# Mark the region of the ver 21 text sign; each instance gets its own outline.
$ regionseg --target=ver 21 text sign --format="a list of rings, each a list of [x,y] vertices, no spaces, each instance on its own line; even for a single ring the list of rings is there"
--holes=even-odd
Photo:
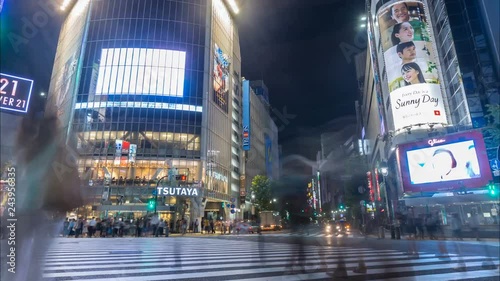
[[[27,113],[31,94],[33,85],[33,80],[28,79],[11,75],[0,73],[0,109],[3,111],[10,111],[23,113]]]

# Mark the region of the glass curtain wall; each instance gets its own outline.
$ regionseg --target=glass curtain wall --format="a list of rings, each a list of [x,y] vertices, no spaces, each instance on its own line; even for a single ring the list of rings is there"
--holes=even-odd
[[[80,155],[79,168],[84,180],[94,187],[108,185],[116,187],[110,194],[110,200],[119,200],[125,194],[125,202],[144,202],[158,179],[168,174],[169,169],[175,169],[179,180],[186,185],[197,183],[201,179],[200,154],[204,58],[207,1],[198,0],[182,1],[148,0],[98,0],[92,2],[88,33],[84,43],[84,59],[75,107],[73,131],[78,141],[78,151]],[[151,190],[143,189],[146,184]],[[128,187],[138,187],[134,189],[124,189]]]

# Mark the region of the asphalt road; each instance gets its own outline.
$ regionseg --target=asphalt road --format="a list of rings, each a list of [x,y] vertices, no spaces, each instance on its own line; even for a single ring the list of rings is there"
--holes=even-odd
[[[299,234],[283,232],[266,232],[262,235],[193,235],[152,238],[53,238],[45,258],[41,280],[91,280],[95,281],[184,280],[319,280],[497,280],[500,273],[498,268],[499,258],[499,241],[478,242],[474,241],[447,241],[442,244],[449,254],[447,258],[436,255],[441,241],[416,241],[413,245],[410,241],[357,237],[351,234],[344,236],[327,235],[319,231]],[[484,261],[494,262],[495,267],[483,268]],[[353,272],[357,267],[361,272]],[[2,264],[5,256],[2,252]],[[407,251],[416,252],[409,255]]]

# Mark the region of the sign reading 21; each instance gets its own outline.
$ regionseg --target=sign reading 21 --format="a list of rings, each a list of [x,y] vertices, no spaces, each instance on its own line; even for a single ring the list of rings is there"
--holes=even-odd
[[[0,73],[0,108],[2,111],[6,111],[23,113],[27,113],[29,107],[29,103],[33,84],[33,80],[28,79],[11,75]]]

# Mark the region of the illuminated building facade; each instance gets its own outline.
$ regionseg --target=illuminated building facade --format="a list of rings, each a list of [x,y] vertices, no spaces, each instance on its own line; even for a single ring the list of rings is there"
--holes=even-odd
[[[180,186],[199,189],[200,197],[180,196],[159,196],[156,207],[161,216],[170,221],[185,218],[192,221],[197,218],[229,219],[237,216],[221,206],[239,195],[239,162],[232,161],[231,148],[241,146],[239,140],[232,139],[232,121],[236,118],[231,101],[239,96],[241,67],[238,32],[233,20],[235,9],[222,0],[207,1],[203,0],[180,1],[168,0],[87,0],[74,2],[67,7],[68,14],[61,31],[51,82],[47,106],[47,113],[56,113],[66,134],[67,141],[76,147],[79,155],[79,170],[82,179],[88,186],[88,194],[93,200],[86,213],[103,216],[124,213],[135,217],[146,212],[146,202],[155,196],[157,180],[164,178],[160,185],[165,187]],[[237,173],[234,181],[231,172]]]
[[[489,96],[484,94],[484,90],[470,83],[469,69],[494,70],[483,49],[478,48],[468,58],[483,58],[485,67],[475,62],[471,63],[454,47],[458,41],[461,50],[465,39],[451,31],[463,30],[458,22],[449,20],[448,13],[457,14],[465,9],[462,1],[453,4],[439,0],[402,1],[392,0],[372,0],[367,2],[368,53],[360,56],[361,65],[358,69],[362,82],[362,94],[357,108],[360,112],[361,132],[361,142],[371,176],[367,181],[381,185],[382,196],[380,204],[392,213],[392,221],[397,213],[408,214],[409,206],[415,207],[415,215],[437,212],[445,226],[449,212],[458,212],[464,221],[475,211],[481,214],[485,225],[497,223],[498,196],[490,196],[487,191],[492,177],[483,135],[476,128],[484,103],[494,103],[498,96],[492,88]],[[485,46],[489,40],[475,36]],[[383,169],[387,174],[381,176]],[[477,27],[470,30],[478,31]],[[386,195],[389,200],[383,200]]]

